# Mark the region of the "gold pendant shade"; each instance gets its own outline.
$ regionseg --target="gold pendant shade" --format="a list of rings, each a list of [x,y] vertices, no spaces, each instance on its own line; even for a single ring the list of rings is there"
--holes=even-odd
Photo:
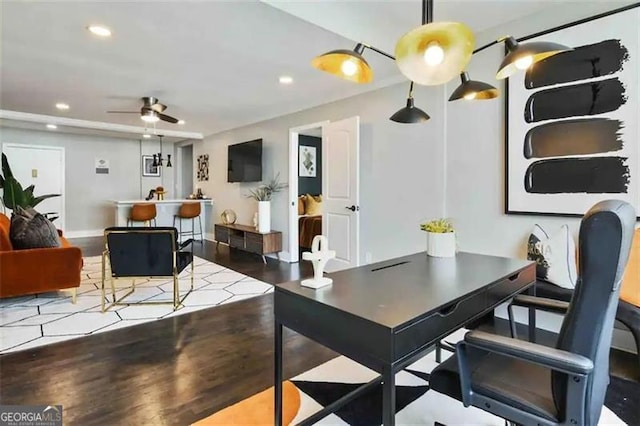
[[[400,38],[395,47],[395,57],[396,63],[402,73],[410,80],[422,85],[438,85],[443,84],[458,76],[471,59],[475,43],[475,38],[470,28],[459,22],[435,22],[420,26],[410,31]]]
[[[312,66],[320,70],[331,74],[352,82],[359,83],[370,83],[373,79],[373,72],[367,62],[361,54],[364,47],[359,45],[353,50],[339,49],[328,52],[316,57],[312,61]]]

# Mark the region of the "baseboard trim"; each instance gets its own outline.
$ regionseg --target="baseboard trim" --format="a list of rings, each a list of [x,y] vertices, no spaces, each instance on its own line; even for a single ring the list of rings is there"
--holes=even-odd
[[[100,229],[95,230],[91,230],[69,231],[62,232],[64,237],[70,239],[79,238],[96,237],[104,235],[104,230]]]

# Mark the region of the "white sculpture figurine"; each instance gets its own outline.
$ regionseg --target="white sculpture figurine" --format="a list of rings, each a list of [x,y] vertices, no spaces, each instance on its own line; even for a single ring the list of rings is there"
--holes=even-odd
[[[332,250],[328,250],[328,239],[322,235],[316,235],[312,242],[311,252],[305,252],[302,254],[303,260],[312,261],[314,272],[314,278],[303,280],[300,285],[316,289],[332,284],[333,279],[322,276],[324,269],[328,261],[336,256],[336,252]]]

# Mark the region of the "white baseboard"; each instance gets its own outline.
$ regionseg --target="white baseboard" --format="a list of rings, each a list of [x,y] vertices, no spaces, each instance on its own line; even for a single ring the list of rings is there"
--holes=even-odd
[[[204,236],[205,239],[212,242],[215,242],[215,237],[213,233],[207,232],[206,232]]]
[[[286,262],[288,263],[292,263],[291,254],[287,251],[283,251],[279,253],[279,256],[280,261]],[[278,257],[274,254],[269,254],[265,256],[274,259],[278,259]]]
[[[104,229],[98,229],[96,230],[91,230],[69,231],[64,231],[63,234],[64,237],[70,239],[77,238],[96,237],[104,235]]]

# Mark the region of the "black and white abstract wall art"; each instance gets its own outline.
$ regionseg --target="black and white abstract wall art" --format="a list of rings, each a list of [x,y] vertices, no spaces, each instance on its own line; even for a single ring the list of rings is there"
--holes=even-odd
[[[573,50],[558,54],[536,64],[527,71],[510,77],[507,82],[506,111],[506,188],[505,207],[506,213],[566,215],[582,215],[595,203],[604,199],[620,199],[629,201],[640,213],[640,76],[640,5],[634,6],[578,23],[550,30],[534,37],[521,38],[522,42],[547,40],[570,46]]]
[[[209,181],[209,154],[204,154],[197,157],[197,181]]]

